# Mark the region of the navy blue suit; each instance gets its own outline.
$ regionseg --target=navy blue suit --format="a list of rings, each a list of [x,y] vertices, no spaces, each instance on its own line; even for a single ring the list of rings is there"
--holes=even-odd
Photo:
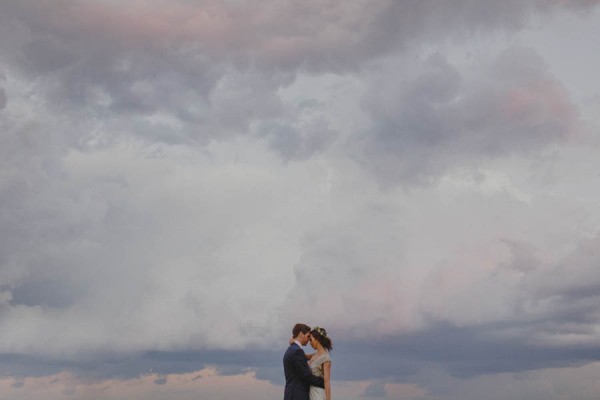
[[[296,343],[292,343],[283,356],[284,372],[286,381],[284,395],[284,400],[309,400],[309,389],[311,385],[323,388],[324,384],[323,378],[312,375],[310,371],[305,353]]]

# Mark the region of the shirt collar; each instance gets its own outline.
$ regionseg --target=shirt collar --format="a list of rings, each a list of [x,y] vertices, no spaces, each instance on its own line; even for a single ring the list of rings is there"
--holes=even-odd
[[[302,347],[301,343],[297,340],[294,340],[294,344],[295,342],[301,349]]]

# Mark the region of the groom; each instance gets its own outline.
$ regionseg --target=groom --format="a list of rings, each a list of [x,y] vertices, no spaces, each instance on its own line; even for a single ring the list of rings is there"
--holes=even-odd
[[[283,357],[284,371],[286,381],[284,395],[284,400],[309,400],[309,390],[311,385],[323,388],[324,384],[323,378],[312,375],[309,368],[306,356],[301,346],[306,346],[310,338],[310,334],[311,328],[307,325],[298,323],[293,328],[292,333],[294,342],[288,348]]]

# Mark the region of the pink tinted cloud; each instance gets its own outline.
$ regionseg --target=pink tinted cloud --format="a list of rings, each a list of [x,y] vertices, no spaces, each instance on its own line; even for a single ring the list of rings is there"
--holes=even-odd
[[[56,400],[77,398],[82,399],[132,399],[161,400],[166,398],[176,400],[190,400],[199,398],[243,398],[253,400],[259,400],[265,398],[279,398],[282,394],[282,388],[265,381],[256,379],[255,374],[251,372],[238,375],[222,376],[214,368],[206,368],[202,370],[181,374],[159,375],[152,373],[137,378],[125,379],[91,380],[79,377],[66,372],[44,377],[31,377],[20,380],[10,377],[0,378],[0,398],[9,397],[16,400]]]
[[[144,1],[127,2],[127,8],[116,4],[107,4],[88,2],[78,2],[69,6],[61,13],[55,12],[50,22],[53,27],[69,32],[80,31],[94,35],[98,35],[108,38],[118,38],[127,42],[137,42],[141,41],[153,43],[160,42],[170,37],[185,25],[186,20],[193,17],[200,11],[176,2],[169,4],[157,2],[151,7]]]
[[[46,27],[62,36],[104,41],[129,46],[183,48],[188,47],[215,55],[230,56],[253,54],[267,61],[295,65],[305,59],[316,55],[327,56],[327,51],[338,52],[359,45],[365,38],[369,24],[388,5],[388,1],[368,6],[362,1],[352,5],[334,0],[297,3],[285,1],[227,3],[222,1],[205,1],[196,3],[176,1],[151,1],[138,0],[126,3],[89,1],[62,1],[59,6],[48,2],[41,5],[26,5],[26,13],[35,25]]]
[[[558,136],[565,138],[575,133],[577,126],[578,115],[574,106],[570,101],[566,91],[555,79],[539,79],[524,85],[512,88],[506,91],[501,106],[508,121],[518,121],[525,125],[532,126],[540,125],[551,126]]]
[[[57,4],[53,2],[31,5],[18,5],[26,10],[26,14],[34,14],[35,23],[78,40],[81,35],[92,41],[99,40],[118,45],[200,50],[204,55],[248,60],[290,68],[305,67],[316,69],[346,69],[391,50],[400,48],[408,41],[431,36],[426,31],[430,28],[432,36],[440,35],[445,36],[457,27],[468,25],[473,15],[483,15],[478,4],[466,1],[450,6],[435,2],[402,3],[385,0],[374,2],[359,0],[348,2],[336,0],[313,0],[301,2],[278,0],[254,2],[247,1],[231,2],[212,0],[193,2],[159,0],[155,1],[137,0],[127,2],[82,0],[66,0]],[[555,1],[532,0],[500,5],[491,25],[507,23],[528,14],[532,4],[563,7],[567,5]],[[591,8],[595,2],[578,2]]]
[[[30,377],[21,379],[5,376],[0,378],[0,397],[16,400],[42,400],[93,399],[118,400],[123,399],[138,400],[195,400],[199,398],[216,399],[231,399],[242,398],[250,400],[275,399],[283,396],[283,372],[281,385],[276,385],[264,380],[259,380],[252,371],[236,375],[224,376],[219,374],[217,370],[210,366],[202,370],[179,374],[159,375],[155,373],[149,373],[138,378],[95,380],[82,378],[66,372],[44,377]],[[334,398],[342,398],[350,400],[361,399],[365,390],[372,382],[364,380],[354,381],[332,381],[332,391]],[[412,399],[421,398],[426,392],[416,384],[385,384],[387,399],[405,398]]]

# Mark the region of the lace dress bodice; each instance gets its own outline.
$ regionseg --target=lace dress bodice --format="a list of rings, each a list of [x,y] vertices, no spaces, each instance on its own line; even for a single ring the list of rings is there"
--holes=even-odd
[[[328,351],[320,355],[316,354],[309,360],[309,366],[313,375],[320,377],[323,377],[323,363],[327,361],[331,361]]]
[[[320,355],[316,354],[312,356],[308,363],[311,370],[312,374],[319,377],[323,377],[323,364],[327,361],[331,361],[328,351]],[[324,389],[314,386],[310,386],[310,391],[309,395],[311,400],[326,400],[326,394]]]

